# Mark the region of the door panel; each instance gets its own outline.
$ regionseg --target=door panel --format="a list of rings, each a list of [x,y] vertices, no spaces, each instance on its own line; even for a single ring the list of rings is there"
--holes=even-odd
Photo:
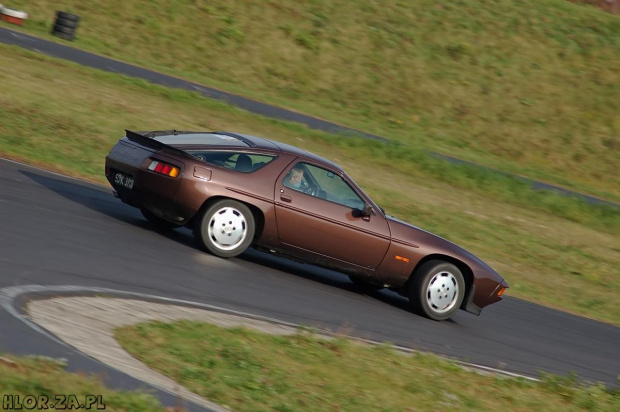
[[[389,228],[386,220],[380,215],[371,216],[370,220],[363,220],[360,210],[325,199],[324,190],[306,190],[314,194],[305,193],[284,185],[288,170],[275,182],[276,218],[280,241],[286,245],[301,249],[297,251],[305,255],[320,254],[333,260],[332,265],[341,266],[345,262],[369,269],[375,269],[381,262],[389,246]],[[313,186],[320,182],[320,179],[314,179],[306,175],[305,185]]]

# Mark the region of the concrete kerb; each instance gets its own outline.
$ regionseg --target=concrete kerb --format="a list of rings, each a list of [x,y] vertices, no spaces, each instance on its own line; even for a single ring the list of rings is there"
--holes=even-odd
[[[152,369],[126,351],[115,338],[115,332],[117,328],[150,321],[171,322],[185,320],[207,322],[222,327],[245,327],[272,334],[294,334],[296,329],[216,311],[131,299],[104,297],[78,297],[74,296],[28,301],[27,308],[31,320],[49,331],[81,352],[111,367],[160,389],[175,393],[176,397],[186,402],[190,402],[218,412],[227,410],[225,406],[219,406],[192,392],[176,381]]]
[[[265,330],[269,333],[294,333],[298,327],[294,325],[262,317],[199,303],[172,299],[150,295],[102,288],[87,288],[76,286],[53,286],[27,285],[0,289],[0,307],[32,329],[40,333],[57,343],[76,350],[103,365],[117,370],[160,390],[183,400],[213,411],[219,412],[228,410],[193,393],[172,380],[147,367],[123,350],[113,337],[113,329],[117,326],[136,323],[147,320],[180,320],[192,317],[188,315],[167,317],[163,315],[156,317],[143,316],[132,322],[109,324],[97,324],[104,330],[92,329],[91,324],[105,314],[100,312],[85,322],[79,322],[80,314],[85,313],[84,308],[57,316],[60,309],[54,302],[76,299],[104,299],[108,301],[115,299],[127,302],[139,302],[141,306],[150,305],[164,306],[171,311],[182,309],[213,313],[240,319],[235,325]],[[50,321],[48,314],[63,322],[61,326]],[[126,311],[116,312],[114,319],[123,319],[118,315],[126,312],[129,308],[122,308]],[[210,321],[199,316],[192,316],[197,320]],[[256,327],[260,322],[265,328]],[[140,311],[134,306],[133,312]],[[97,307],[106,305],[100,303]],[[31,312],[35,306],[35,313]],[[83,340],[88,337],[88,341]]]

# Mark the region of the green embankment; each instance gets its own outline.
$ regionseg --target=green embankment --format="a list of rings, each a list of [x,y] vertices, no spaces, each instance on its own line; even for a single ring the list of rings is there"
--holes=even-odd
[[[435,0],[314,0],[302,3],[296,0],[183,0],[172,2],[161,0],[110,0],[103,4],[78,0],[13,0],[10,5],[26,10],[30,15],[24,30],[49,38],[57,9],[73,12],[81,16],[76,41],[70,45],[292,108],[375,133],[416,148],[431,149],[504,170],[555,183],[617,201],[620,196],[620,18],[592,7],[561,0],[464,0],[439,2]]]

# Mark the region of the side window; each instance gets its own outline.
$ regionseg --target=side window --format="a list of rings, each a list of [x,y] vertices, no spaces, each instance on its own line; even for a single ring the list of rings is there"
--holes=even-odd
[[[348,183],[337,174],[327,169],[305,163],[297,163],[287,174],[284,179],[283,184],[287,187],[317,197],[352,208],[361,209],[364,207],[364,202],[354,190],[350,187]]]
[[[263,154],[249,153],[214,151],[188,151],[190,154],[207,163],[245,173],[254,172],[273,160],[276,156]]]

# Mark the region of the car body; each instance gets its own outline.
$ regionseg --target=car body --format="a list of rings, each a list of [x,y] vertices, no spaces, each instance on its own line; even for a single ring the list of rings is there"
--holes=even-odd
[[[408,297],[415,312],[435,320],[447,319],[459,308],[478,315],[483,307],[500,300],[508,285],[501,276],[481,260],[453,243],[417,227],[388,215],[335,163],[293,146],[249,135],[224,132],[190,132],[168,131],[134,132],[127,130],[126,135],[111,150],[106,158],[105,173],[117,197],[127,204],[139,208],[147,219],[161,228],[190,227],[207,251],[224,258],[238,256],[249,247],[339,271],[347,275],[359,288],[374,290],[386,287]]]

